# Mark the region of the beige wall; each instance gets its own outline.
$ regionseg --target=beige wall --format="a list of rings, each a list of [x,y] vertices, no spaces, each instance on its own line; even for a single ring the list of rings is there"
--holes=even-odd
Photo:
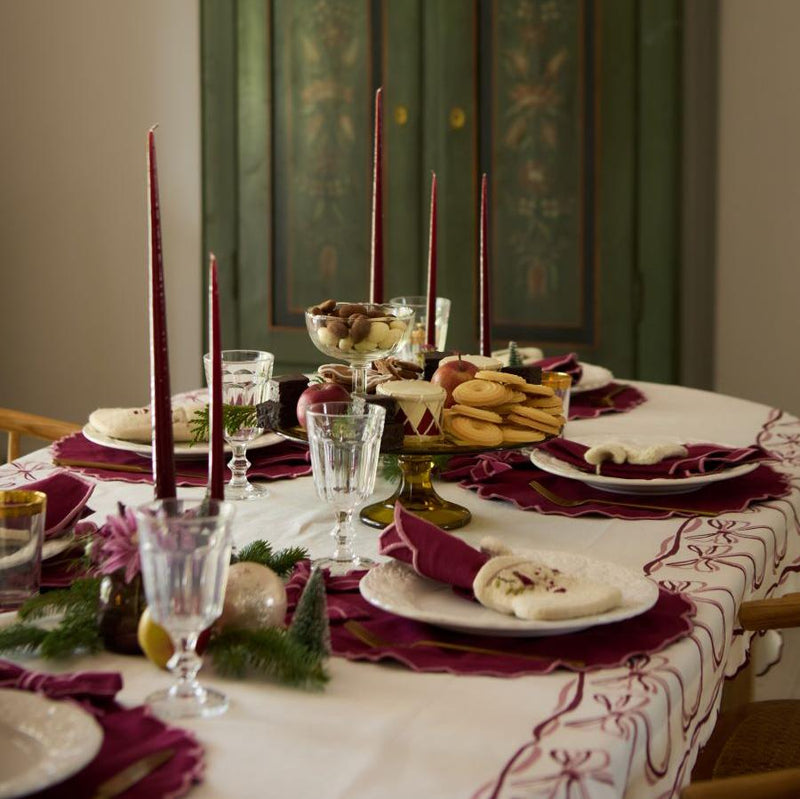
[[[197,386],[201,378],[201,221],[199,39],[198,0],[0,0],[0,239],[2,266],[0,329],[0,404],[81,422],[95,406],[134,405],[148,401],[147,296],[147,226],[145,147],[147,129],[156,121],[161,191],[173,390]]]
[[[717,311],[716,328],[716,390],[779,406],[800,415],[800,88],[800,52],[797,41],[800,30],[800,3],[796,0],[721,0]]]

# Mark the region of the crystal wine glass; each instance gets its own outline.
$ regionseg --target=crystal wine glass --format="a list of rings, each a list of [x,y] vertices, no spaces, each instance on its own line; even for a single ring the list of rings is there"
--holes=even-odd
[[[356,554],[354,546],[355,533],[352,526],[352,516],[356,507],[370,496],[374,487],[386,409],[375,405],[368,405],[358,399],[354,402],[313,403],[305,412],[314,481],[318,496],[333,507],[337,522],[331,532],[335,542],[334,550],[330,557],[316,560],[315,565],[330,569],[333,574],[343,574],[353,569],[371,567],[375,562]]]
[[[222,360],[222,405],[235,407],[246,406],[254,407],[269,399],[270,383],[275,356],[268,352],[253,350],[225,350],[221,352]],[[242,426],[231,432],[226,425],[225,438],[233,450],[233,456],[228,464],[232,474],[231,479],[225,489],[225,498],[231,500],[246,500],[264,497],[269,493],[266,486],[251,484],[247,478],[247,473],[250,463],[245,456],[248,443],[264,432],[262,427]],[[211,357],[206,353],[204,360],[207,381],[211,380]]]
[[[414,310],[409,307],[396,307],[386,304],[358,303],[338,303],[329,313],[315,313],[316,308],[308,309],[305,314],[307,327],[312,343],[327,356],[346,361],[351,365],[353,380],[353,395],[366,395],[366,376],[368,364],[374,360],[387,357],[400,351],[408,340],[413,326]]]
[[[156,714],[164,718],[206,717],[221,714],[227,709],[228,701],[222,692],[202,687],[196,677],[203,661],[196,651],[198,637],[221,615],[232,546],[230,526],[235,507],[230,503],[206,498],[201,500],[172,499],[157,500],[136,509],[139,544],[143,581],[150,613],[154,621],[166,629],[174,645],[175,653],[167,664],[177,681],[168,689],[152,693],[146,700]]]

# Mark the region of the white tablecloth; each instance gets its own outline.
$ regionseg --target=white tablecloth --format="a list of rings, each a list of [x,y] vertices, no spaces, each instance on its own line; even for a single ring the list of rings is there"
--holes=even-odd
[[[734,674],[745,661],[747,640],[734,628],[740,601],[790,589],[800,560],[799,491],[740,514],[643,522],[601,518],[577,519],[519,511],[509,504],[482,500],[456,485],[442,484],[441,495],[470,507],[474,521],[458,534],[474,545],[486,534],[498,535],[511,545],[577,551],[642,570],[646,563],[653,579],[692,596],[698,607],[693,633],[665,651],[618,668],[579,675],[568,671],[511,679],[416,673],[401,667],[330,659],[331,681],[323,693],[307,693],[256,681],[224,681],[206,669],[202,678],[229,693],[233,706],[223,718],[187,723],[207,748],[207,780],[190,794],[193,798],[286,796],[352,799],[368,797],[667,797],[686,782],[698,750],[714,725],[724,676]],[[569,423],[568,431],[664,434],[736,445],[758,442],[782,456],[780,467],[800,477],[800,422],[762,405],[700,391],[652,384],[639,384],[649,401],[631,412]],[[239,504],[235,526],[237,544],[264,537],[277,546],[304,545],[316,556],[328,549],[329,511],[316,499],[311,477],[273,483],[268,500]],[[115,669],[125,675],[121,701],[137,705],[151,689],[169,684],[169,677],[142,658],[104,655],[63,664],[62,669]],[[119,500],[132,505],[152,497],[150,485],[99,481],[90,503],[100,522]],[[52,470],[45,450],[0,470],[0,488],[38,479]],[[360,546],[366,554],[376,555],[377,532],[362,526]],[[35,661],[28,666],[56,670],[60,667]],[[199,495],[202,489],[179,489],[181,495]]]

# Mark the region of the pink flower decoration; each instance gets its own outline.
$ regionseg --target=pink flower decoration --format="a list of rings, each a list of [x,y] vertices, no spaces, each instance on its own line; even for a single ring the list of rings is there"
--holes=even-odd
[[[111,574],[121,569],[125,570],[124,580],[128,584],[141,571],[136,520],[133,511],[120,504],[118,514],[108,516],[106,522],[97,533],[98,538],[94,560],[97,564],[99,572],[103,574]]]

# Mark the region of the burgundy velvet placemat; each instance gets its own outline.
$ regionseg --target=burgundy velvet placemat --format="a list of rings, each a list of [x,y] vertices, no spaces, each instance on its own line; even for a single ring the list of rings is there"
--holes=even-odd
[[[104,737],[100,750],[93,760],[75,775],[52,787],[31,795],[40,799],[62,799],[66,797],[87,797],[93,795],[100,784],[148,754],[170,748],[176,751],[170,760],[141,780],[123,794],[126,799],[163,799],[184,795],[193,784],[201,781],[204,769],[204,753],[194,734],[178,727],[169,726],[152,715],[145,706],[125,708],[114,700],[122,685],[122,675],[111,672],[82,672],[71,674],[47,674],[28,671],[11,662],[0,660],[0,687],[36,692],[55,700],[73,701],[94,716],[103,729]]]
[[[524,510],[571,517],[594,515],[626,519],[663,519],[675,516],[692,516],[700,512],[718,514],[743,511],[753,503],[784,496],[791,491],[789,479],[766,464],[761,464],[752,473],[708,485],[691,493],[653,496],[613,494],[592,488],[578,480],[556,476],[535,467],[525,455],[512,450],[475,456],[461,456],[452,458],[442,476],[445,480],[458,481],[461,486],[475,491],[483,498],[509,501]],[[529,485],[533,479],[561,498],[586,502],[573,507],[564,507],[547,499]],[[627,503],[649,506],[642,509],[615,503]]]
[[[365,572],[354,572],[343,577],[326,577],[328,613],[331,624],[332,654],[352,660],[389,661],[402,664],[415,671],[507,677],[547,673],[559,667],[579,672],[618,666],[635,655],[657,652],[690,632],[695,608],[689,597],[660,589],[656,606],[638,617],[569,634],[534,638],[515,638],[468,635],[454,632],[403,618],[373,607],[358,592],[358,582]],[[309,576],[309,564],[306,560],[298,565],[287,586],[290,608],[293,609]]]
[[[108,448],[89,441],[79,432],[61,440],[53,445],[54,463],[66,468],[75,469],[101,480],[110,480],[153,483],[150,458],[132,452]],[[281,442],[271,446],[246,452],[251,464],[247,478],[273,480],[303,476],[311,474],[310,455],[307,447],[289,442]],[[182,459],[176,460],[176,479],[179,486],[206,486],[208,479],[207,455],[200,455],[197,460]],[[230,471],[226,468],[225,481],[230,480]]]

